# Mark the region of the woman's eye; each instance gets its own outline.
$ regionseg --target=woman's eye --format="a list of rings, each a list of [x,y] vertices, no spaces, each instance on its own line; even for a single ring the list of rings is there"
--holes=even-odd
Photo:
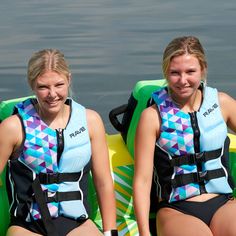
[[[190,70],[186,73],[191,74],[192,74],[196,71],[194,70]]]
[[[171,71],[171,73],[170,74],[174,76],[175,76],[179,74],[177,71]]]
[[[38,86],[38,89],[46,89],[46,86],[45,86],[41,85],[43,86]]]
[[[59,83],[61,84],[57,84],[56,87],[60,87],[64,86],[64,83]]]

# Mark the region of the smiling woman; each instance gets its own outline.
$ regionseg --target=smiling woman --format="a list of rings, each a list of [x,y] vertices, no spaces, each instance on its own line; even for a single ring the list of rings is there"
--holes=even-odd
[[[89,218],[88,209],[88,180],[91,169],[99,200],[102,219],[103,230],[110,235],[117,235],[116,224],[116,213],[113,181],[111,176],[105,132],[102,120],[96,111],[87,109],[68,97],[71,78],[69,68],[62,53],[53,49],[47,49],[34,53],[28,63],[28,83],[37,98],[28,98],[15,105],[15,114],[4,120],[0,125],[0,174],[8,161],[9,180],[7,184],[10,190],[8,193],[10,205],[10,226],[7,233],[8,236],[27,235],[35,234],[56,236],[75,235],[98,235],[103,235]]]
[[[38,104],[35,106],[38,113],[45,123],[50,124],[51,127],[55,129],[59,127],[66,127],[67,122],[69,119],[70,111],[69,106],[65,105],[66,100],[68,95],[68,90],[70,83],[70,77],[66,77],[55,72],[51,71],[47,71],[38,77],[32,84],[32,89],[35,94],[37,98]]]
[[[28,69],[28,81],[31,87],[37,98],[38,103],[35,105],[37,111],[40,116],[46,123],[49,122],[52,126],[51,122],[57,123],[57,126],[61,128],[66,126],[66,121],[68,121],[70,112],[69,106],[65,105],[66,100],[69,92],[69,88],[71,80],[71,75],[68,66],[66,62],[63,58],[63,54],[55,50],[42,50],[42,51],[35,53],[31,58],[29,62]],[[57,127],[53,127],[56,129]]]
[[[156,215],[157,229],[158,235],[210,235],[236,235],[236,228],[234,222],[227,220],[233,217],[236,207],[236,201],[232,199],[233,187],[229,167],[229,140],[227,136],[227,126],[236,133],[236,101],[228,95],[218,91],[214,88],[207,86],[205,76],[206,78],[207,65],[203,48],[198,38],[191,36],[184,36],[173,39],[167,46],[163,55],[163,74],[168,85],[152,93],[152,104],[142,112],[137,128],[135,140],[134,202],[134,204],[140,235],[149,235],[150,232],[148,218],[150,206],[150,196],[151,186],[153,175],[155,180],[154,188],[159,190],[153,197],[158,204]],[[183,222],[188,225],[192,227],[183,227]]]
[[[188,112],[196,110],[196,107],[199,107],[199,104],[194,104],[200,101],[201,94],[199,90],[197,89],[200,85],[203,76],[204,70],[201,69],[198,59],[194,56],[188,54],[180,56],[177,56],[172,59],[170,64],[167,77],[168,87],[169,88],[168,93],[171,94],[172,100],[184,110],[184,106],[188,105],[188,109],[185,111]]]

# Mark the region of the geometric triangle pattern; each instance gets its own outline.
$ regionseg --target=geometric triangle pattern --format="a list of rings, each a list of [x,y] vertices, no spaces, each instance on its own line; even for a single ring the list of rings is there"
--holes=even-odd
[[[194,153],[193,136],[193,130],[191,124],[190,115],[184,112],[178,108],[172,100],[165,88],[153,94],[154,99],[158,105],[159,110],[162,121],[160,136],[158,143],[163,149],[167,151],[172,155],[181,155],[189,153]]]
[[[21,157],[21,161],[22,161],[28,166],[36,172],[36,174],[41,172],[46,173],[52,173],[58,171],[57,160],[57,138],[56,131],[48,127],[40,118],[33,105],[29,99],[24,102],[18,105],[18,112],[22,118],[25,130],[25,138],[23,154]]]
[[[199,184],[194,183],[190,183],[190,184],[184,186],[178,187],[172,190],[172,192],[170,196],[170,200],[168,201],[173,202],[178,201],[193,197],[194,196],[200,195],[200,191]]]
[[[195,152],[194,149],[194,142],[193,144],[194,135],[191,123],[190,115],[184,112],[176,106],[176,105],[172,100],[167,91],[166,88],[164,88],[152,94],[154,100],[158,107],[162,121],[160,135],[159,139],[157,141],[157,145],[159,146],[172,156],[174,155],[179,156],[187,154],[191,154]],[[199,184],[192,183],[187,185],[175,188],[172,188],[169,201],[171,202],[176,201],[182,200],[190,197],[195,196],[200,194]],[[173,172],[172,179],[176,175],[192,173],[197,171],[196,165],[182,165],[179,167],[174,167]]]
[[[56,131],[50,128],[41,120],[32,103],[31,104],[31,99],[27,99],[27,100],[21,103],[17,104],[18,112],[22,119],[25,131],[25,137],[23,151],[19,159],[24,163],[37,174],[41,173],[49,173],[58,172],[57,157],[57,138]],[[58,217],[58,203],[53,202],[48,204],[49,211],[52,217]],[[34,202],[31,213],[34,219],[36,220],[41,218],[38,208],[37,204]],[[58,184],[52,184],[48,185],[42,185],[42,189],[54,192],[58,190]]]

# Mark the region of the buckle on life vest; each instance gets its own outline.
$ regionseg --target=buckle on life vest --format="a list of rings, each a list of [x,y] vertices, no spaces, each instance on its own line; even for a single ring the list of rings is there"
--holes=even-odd
[[[46,200],[47,198],[46,202],[59,202],[58,196],[57,192],[51,192],[47,191],[45,192],[46,194]]]
[[[226,176],[226,174],[223,168],[219,168],[219,169],[208,170],[196,172],[192,173],[175,175],[173,180],[172,178],[171,181],[171,186],[175,188],[178,187],[186,185],[192,183],[199,183],[205,181],[209,181],[209,180]]]
[[[39,175],[40,183],[44,184],[59,183],[59,173],[57,172],[55,173],[46,173],[48,174],[43,173],[39,173]]]
[[[194,164],[198,164],[205,161],[205,152],[198,152],[200,153],[188,154],[186,157],[182,158],[182,161],[183,163],[186,162],[191,165]],[[188,157],[188,160],[184,160],[184,158],[187,159]],[[179,164],[182,162],[180,161],[179,161],[180,163]]]
[[[204,156],[205,158],[205,152],[198,152],[200,153],[195,153],[195,159],[196,163],[200,163],[205,160]]]
[[[215,150],[209,151],[203,151],[203,152],[187,154],[179,156],[175,155],[174,155],[170,161],[171,166],[174,167],[174,166],[189,165],[198,164],[204,162],[214,159],[218,158],[221,154],[222,150],[222,148],[220,148]]]
[[[53,173],[39,173],[38,176],[41,184],[51,184],[56,183],[58,184],[64,182],[74,182],[78,181],[80,177],[82,172],[65,173],[55,172]]]
[[[198,181],[197,179],[197,182],[204,182],[202,181],[206,180],[206,178],[208,171],[199,171],[197,177]]]

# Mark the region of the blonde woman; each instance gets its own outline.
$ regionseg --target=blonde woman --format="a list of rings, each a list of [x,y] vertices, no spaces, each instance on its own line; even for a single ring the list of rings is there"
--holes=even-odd
[[[103,221],[103,230],[108,235],[117,235],[115,201],[112,178],[110,172],[108,154],[103,123],[99,115],[95,111],[87,109],[68,97],[71,83],[71,76],[68,65],[63,55],[60,51],[52,49],[46,49],[33,54],[28,63],[28,82],[37,99],[28,99],[16,105],[16,113],[2,122],[0,126],[0,173],[8,161],[9,184],[9,193],[11,220],[7,236],[47,235],[51,236],[62,235],[92,235],[103,235],[89,218],[88,213],[88,178],[91,169],[96,188]]]
[[[164,51],[163,60],[163,73],[168,86],[153,93],[152,97],[154,104],[143,111],[137,129],[135,143],[134,203],[140,236],[149,236],[149,224],[150,192],[153,175],[158,192],[157,229],[158,236],[187,236],[191,235],[218,236],[224,235],[231,236],[236,235],[236,226],[234,222],[236,207],[236,201],[232,199],[232,183],[228,167],[228,155],[229,151],[227,135],[227,125],[231,130],[236,131],[236,101],[228,95],[206,85],[207,64],[203,48],[198,38],[191,36],[184,36],[172,40]]]

